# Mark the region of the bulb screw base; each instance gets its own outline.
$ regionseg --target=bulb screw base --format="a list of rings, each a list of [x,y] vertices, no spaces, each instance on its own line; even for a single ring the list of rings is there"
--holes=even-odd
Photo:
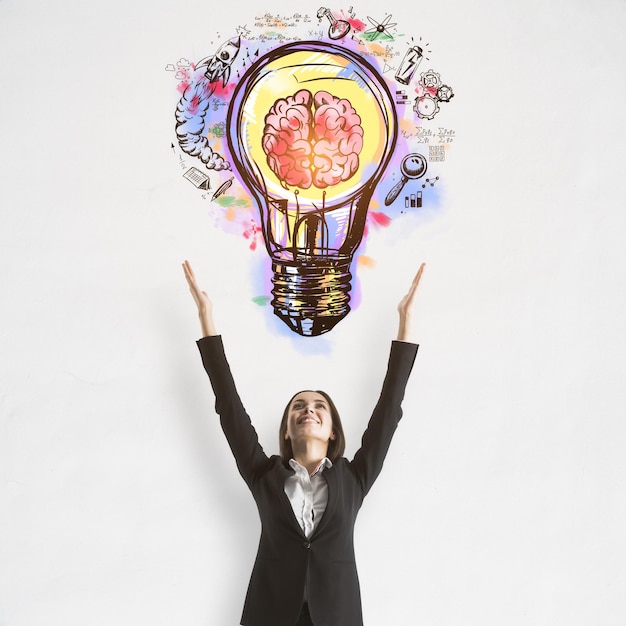
[[[350,272],[351,259],[333,259],[325,258],[296,262],[273,262],[272,267],[274,274],[272,281],[275,287],[272,289],[274,313],[279,317],[295,332],[303,336],[318,336],[329,331],[350,312],[349,304],[352,276]]]

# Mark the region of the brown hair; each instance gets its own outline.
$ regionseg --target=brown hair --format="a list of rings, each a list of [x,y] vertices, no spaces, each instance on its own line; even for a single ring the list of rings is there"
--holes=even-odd
[[[329,405],[332,421],[333,431],[336,438],[329,440],[327,456],[333,463],[343,455],[345,450],[345,437],[340,417],[337,409],[334,403],[330,397],[326,392],[319,390],[301,390],[293,395],[287,404],[284,410],[279,429],[279,439],[280,455],[286,464],[293,456],[291,441],[285,438],[287,427],[289,408],[294,398],[300,393],[304,391],[310,391],[320,394],[325,398]]]

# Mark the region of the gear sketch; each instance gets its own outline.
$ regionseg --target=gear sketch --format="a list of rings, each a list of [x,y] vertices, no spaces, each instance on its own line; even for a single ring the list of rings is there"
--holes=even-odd
[[[449,102],[454,95],[452,88],[447,85],[441,85],[437,91],[437,99],[442,102]]]
[[[420,74],[420,83],[423,87],[428,88],[439,88],[441,85],[441,81],[440,74],[431,69],[426,72]]]
[[[424,119],[432,120],[439,111],[439,102],[437,98],[426,94],[415,99],[414,110],[419,118]]]

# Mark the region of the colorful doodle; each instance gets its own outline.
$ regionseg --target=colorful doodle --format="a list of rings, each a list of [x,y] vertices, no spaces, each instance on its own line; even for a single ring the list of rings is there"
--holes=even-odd
[[[230,233],[237,227],[252,251],[265,247],[272,261],[272,303],[275,312],[291,330],[303,336],[317,336],[329,331],[349,313],[354,267],[372,267],[375,261],[353,263],[362,253],[362,242],[374,228],[390,228],[409,211],[437,206],[441,183],[434,187],[456,134],[451,128],[427,128],[455,94],[434,69],[417,72],[425,58],[432,65],[429,44],[402,33],[392,15],[360,17],[352,5],[346,10],[321,7],[316,14],[298,13],[284,15],[268,12],[249,17],[230,37],[220,38],[210,54],[195,64],[184,58],[165,67],[176,77],[179,96],[175,114],[176,147],[185,178],[203,191],[213,223]],[[421,184],[430,164],[438,170]],[[256,303],[267,303],[269,296],[257,296]]]

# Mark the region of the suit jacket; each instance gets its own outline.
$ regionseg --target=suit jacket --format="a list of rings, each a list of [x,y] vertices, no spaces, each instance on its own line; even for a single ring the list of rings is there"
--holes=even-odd
[[[294,626],[300,613],[306,584],[309,610],[315,626],[362,626],[361,600],[353,544],[353,531],[356,518],[364,498],[381,470],[391,440],[402,414],[401,403],[418,348],[415,344],[393,341],[387,371],[380,397],[362,439],[362,445],[351,461],[341,457],[322,473],[328,485],[328,502],[325,512],[311,536],[307,539],[295,516],[284,490],[285,479],[294,473],[278,455],[267,456],[258,441],[257,435],[239,397],[225,355],[220,336],[199,339],[198,346],[216,398],[216,411],[240,472],[256,501],[262,525],[260,542],[247,593],[241,621],[245,626]]]

